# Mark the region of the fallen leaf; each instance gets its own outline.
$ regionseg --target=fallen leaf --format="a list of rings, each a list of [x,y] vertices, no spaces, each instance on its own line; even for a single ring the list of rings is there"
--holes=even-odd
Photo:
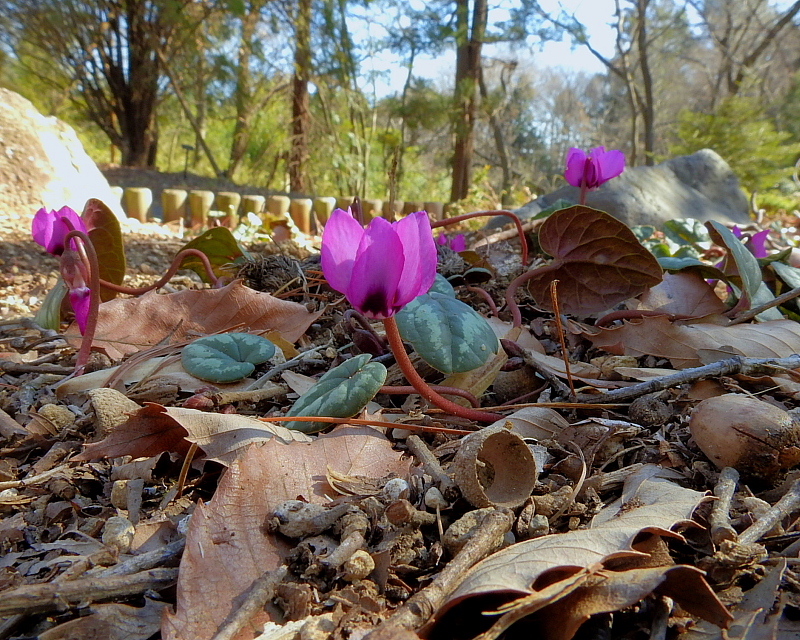
[[[271,331],[278,331],[284,339],[294,343],[322,312],[311,313],[301,304],[276,298],[267,293],[258,292],[245,286],[239,279],[220,289],[185,290],[169,294],[158,294],[154,290],[138,297],[112,300],[100,305],[97,330],[93,348],[103,351],[114,360],[159,344],[172,344],[192,337],[235,330],[265,334]],[[78,346],[81,338],[74,322],[65,333],[71,344]]]
[[[680,537],[669,531],[673,526],[687,522],[697,505],[706,499],[705,494],[681,487],[658,476],[663,470],[654,465],[647,465],[626,479],[621,500],[605,508],[595,516],[590,529],[547,535],[518,543],[498,551],[473,567],[436,616],[439,621],[449,610],[457,607],[455,615],[462,611],[475,609],[475,604],[469,601],[474,598],[488,598],[494,603],[534,594],[540,589],[577,572],[603,562],[628,557],[647,556],[631,548],[634,538],[644,531]]]
[[[675,274],[665,273],[661,282],[642,294],[635,309],[662,311],[666,314],[701,317],[713,314],[720,314],[728,310],[725,304],[714,292],[714,288],[710,286],[706,280],[696,273],[686,272]]]
[[[237,604],[237,600],[256,578],[280,565],[290,545],[262,530],[266,519],[280,503],[300,496],[311,503],[324,504],[337,495],[325,480],[328,468],[340,474],[378,478],[394,473],[403,476],[407,475],[409,462],[401,460],[401,453],[392,450],[390,442],[377,430],[366,427],[342,426],[310,443],[283,444],[275,440],[259,445],[250,446],[229,468],[210,503],[199,503],[193,514],[180,567],[176,612],[166,612],[162,626],[164,640],[205,640],[212,637],[220,624]],[[269,616],[261,613],[250,622],[253,627],[267,621]]]
[[[41,640],[72,640],[80,638],[82,640],[146,640],[151,637],[159,630],[161,617],[168,603],[146,599],[143,608],[114,603],[92,605],[90,615],[78,618],[56,626],[37,636]]]
[[[649,355],[667,359],[678,369],[700,366],[734,356],[758,358],[783,357],[787,354],[800,352],[800,324],[789,320],[771,321],[754,324],[741,324],[728,326],[706,323],[671,322],[666,316],[656,316],[634,321],[626,321],[621,327],[605,328],[585,332],[586,337],[596,346],[603,348],[612,353],[637,356]]]
[[[558,298],[562,312],[582,316],[608,309],[623,301],[636,296],[659,283],[662,278],[662,269],[653,254],[643,247],[631,230],[623,223],[604,212],[580,204],[554,212],[542,225],[539,232],[539,239],[542,249],[555,258],[550,264],[535,270],[532,278],[528,282],[528,289],[540,308],[553,310],[549,287],[553,280],[558,280]]]
[[[166,451],[186,455],[192,442],[198,445],[206,458],[228,466],[243,447],[256,442],[263,442],[276,437],[285,442],[309,442],[308,436],[281,426],[270,424],[244,415],[212,413],[187,408],[165,407],[152,403],[148,403],[126,421],[118,426],[102,441],[86,445],[83,452],[74,458],[81,461],[129,455],[135,458],[150,457]]]

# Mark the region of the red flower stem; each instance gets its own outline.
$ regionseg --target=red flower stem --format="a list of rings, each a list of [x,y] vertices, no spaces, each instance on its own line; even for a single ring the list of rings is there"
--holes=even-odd
[[[458,396],[467,400],[473,407],[477,408],[481,405],[478,400],[473,394],[468,391],[452,387],[437,385],[430,385],[430,388],[440,394],[444,394]],[[391,395],[399,395],[401,394],[408,395],[416,392],[415,388],[411,386],[382,386],[378,393]]]
[[[444,398],[433,390],[416,371],[405,349],[394,317],[390,316],[383,321],[390,347],[401,370],[408,381],[421,396],[447,413],[474,421],[491,423],[503,419],[504,415],[464,407]]]
[[[480,287],[474,286],[466,286],[465,288],[469,291],[475,293],[484,299],[490,308],[492,315],[497,316],[498,314],[498,309],[494,300],[488,292],[484,289]]]
[[[81,375],[90,357],[92,344],[97,325],[99,307],[100,303],[99,290],[99,265],[95,249],[88,235],[78,230],[73,229],[65,235],[65,247],[70,239],[76,238],[81,241],[83,252],[87,262],[87,267],[89,274],[90,303],[86,326],[81,341],[81,346],[77,355],[74,375]]]
[[[99,284],[108,289],[121,293],[132,295],[140,295],[150,291],[161,287],[169,281],[175,274],[179,270],[184,259],[191,255],[198,257],[203,265],[207,275],[215,287],[219,285],[219,280],[215,274],[208,258],[206,254],[197,249],[189,248],[181,251],[175,256],[169,269],[165,275],[155,283],[151,285],[137,288],[127,287],[123,285],[119,285],[100,279]]]
[[[516,290],[520,287],[519,286],[529,279],[535,274],[536,270],[532,269],[523,273],[512,281],[506,289],[505,298],[507,305],[512,314],[512,319],[513,327],[520,327],[522,323],[521,313],[515,299]]]
[[[483,217],[506,216],[512,218],[517,229],[521,245],[522,259],[523,266],[528,264],[528,247],[521,221],[515,213],[507,210],[492,210],[490,211],[482,211],[465,214],[444,220],[436,221],[431,224],[432,229],[453,224],[476,217]]]

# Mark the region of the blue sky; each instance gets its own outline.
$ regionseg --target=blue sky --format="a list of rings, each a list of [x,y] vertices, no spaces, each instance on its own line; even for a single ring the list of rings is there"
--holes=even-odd
[[[554,14],[558,13],[559,6],[572,13],[588,28],[592,45],[605,56],[612,56],[614,47],[614,31],[609,25],[614,21],[614,0],[542,0],[543,7]],[[547,42],[541,50],[538,44],[531,49],[521,49],[512,54],[523,63],[530,60],[537,69],[560,68],[566,71],[595,73],[604,71],[603,65],[584,47],[573,47],[566,37],[562,42]],[[399,58],[386,51],[377,51],[362,67],[363,71],[374,70],[382,75],[375,79],[375,92],[378,97],[400,90],[406,77],[406,71]],[[451,50],[436,58],[420,56],[415,65],[415,75],[435,80],[451,81],[455,62],[455,52]],[[484,48],[484,56],[508,57],[508,53],[487,44]],[[383,30],[384,26],[374,23],[366,27],[372,33]],[[500,0],[499,4],[513,5],[513,0]]]

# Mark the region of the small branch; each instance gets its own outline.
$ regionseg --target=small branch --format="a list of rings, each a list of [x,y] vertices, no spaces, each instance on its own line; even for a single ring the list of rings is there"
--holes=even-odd
[[[796,287],[773,299],[768,302],[753,308],[743,313],[729,322],[727,326],[731,326],[745,322],[755,318],[759,314],[767,310],[781,305],[791,300],[800,296],[800,287]]]
[[[231,640],[258,611],[273,597],[276,587],[284,578],[288,571],[285,565],[274,570],[266,572],[254,581],[244,596],[243,600],[219,627],[211,640]]]
[[[726,540],[736,540],[738,535],[731,525],[730,516],[731,503],[736,490],[739,479],[739,473],[732,467],[725,467],[721,472],[718,480],[714,488],[714,494],[718,499],[713,505],[710,517],[709,526],[712,541],[717,545]]]
[[[447,473],[442,468],[438,460],[425,443],[419,436],[411,435],[406,440],[406,444],[409,450],[422,464],[424,471],[433,478],[434,482],[445,497],[449,500],[451,500],[458,495],[457,485]]]
[[[750,375],[766,375],[785,370],[792,370],[800,368],[800,355],[796,354],[785,358],[767,358],[761,359],[736,357],[719,361],[708,365],[685,370],[631,386],[598,394],[579,394],[575,399],[579,402],[606,403],[629,401],[644,395],[714,377],[739,374]]]
[[[741,534],[738,539],[739,544],[745,545],[755,543],[771,530],[785,517],[797,509],[800,504],[800,480],[797,479],[786,494],[769,510],[758,520]]]
[[[159,568],[121,576],[80,578],[66,582],[25,585],[5,591],[0,602],[0,617],[23,613],[28,614],[60,610],[77,605],[139,594],[149,590],[159,591],[175,584],[178,576],[178,568]]]
[[[461,550],[444,568],[430,584],[412,596],[408,601],[386,620],[366,636],[364,640],[390,640],[403,636],[403,631],[419,628],[442,606],[449,595],[460,585],[469,569],[501,546],[505,535],[510,530],[513,523],[513,514],[508,510],[496,510],[486,515],[478,529]]]

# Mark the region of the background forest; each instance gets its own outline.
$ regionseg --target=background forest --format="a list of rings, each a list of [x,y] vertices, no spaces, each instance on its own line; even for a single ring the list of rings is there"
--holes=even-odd
[[[464,206],[517,205],[559,184],[566,148],[603,145],[624,150],[631,165],[655,163],[666,157],[711,146],[731,164],[746,188],[776,203],[797,190],[791,178],[800,150],[800,3],[753,0],[615,0],[616,11],[607,18],[617,34],[614,55],[604,56],[592,41],[591,30],[566,11],[546,11],[537,1],[439,0],[61,0],[0,0],[0,84],[23,94],[42,111],[72,123],[96,161],[173,172],[185,169],[208,175],[224,175],[240,183],[300,193],[434,201],[467,200]],[[597,74],[555,72],[539,52],[544,41],[566,37],[601,60],[606,72]],[[379,92],[367,61],[390,53],[397,57],[406,77],[396,92]],[[455,51],[456,62],[447,79],[426,79],[420,62],[449,49]]]

